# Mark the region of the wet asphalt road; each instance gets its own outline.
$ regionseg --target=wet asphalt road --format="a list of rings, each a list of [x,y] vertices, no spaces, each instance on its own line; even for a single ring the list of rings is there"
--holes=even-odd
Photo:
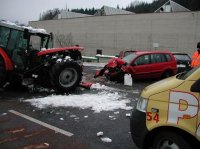
[[[124,110],[117,110],[119,114],[114,114],[115,111],[112,111],[96,113],[89,109],[84,109],[65,107],[49,107],[45,109],[39,109],[32,106],[28,103],[22,102],[26,99],[41,97],[45,97],[51,93],[45,91],[43,92],[32,91],[25,89],[11,89],[8,88],[4,89],[0,89],[0,149],[21,148],[25,149],[36,148],[50,148],[73,149],[136,149],[136,147],[132,140],[130,132],[130,125],[129,127],[130,119],[125,115],[131,113],[132,109],[128,111]],[[107,86],[115,88],[119,94],[124,94],[127,98],[131,99],[131,103],[129,105],[135,108],[138,97],[139,99],[139,94],[144,87],[152,83],[152,81],[138,82],[134,82],[132,87],[117,83],[108,81],[103,77],[95,79],[93,77],[97,67],[90,67],[88,66],[84,68],[84,73],[83,80],[96,83],[104,84]],[[42,122],[69,132],[74,134],[72,136],[67,136],[33,122],[18,115],[13,114],[8,110],[13,110],[19,112]],[[83,94],[85,93],[94,94],[98,93],[98,90],[89,90],[81,88],[78,88],[74,94]],[[97,133],[101,131],[104,132],[103,136],[112,139],[112,142],[108,143],[102,141],[100,137],[97,137]],[[113,121],[112,116],[116,117]],[[134,92],[138,90],[138,94]]]

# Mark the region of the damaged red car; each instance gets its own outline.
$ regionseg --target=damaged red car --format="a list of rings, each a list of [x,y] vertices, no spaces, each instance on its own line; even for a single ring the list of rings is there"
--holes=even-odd
[[[116,58],[110,59],[103,69],[97,71],[94,77],[102,76],[106,76],[109,80],[113,81],[122,82],[124,77],[124,74],[131,74],[132,78],[135,79],[159,78],[164,78],[172,76],[176,74],[177,72],[177,64],[175,58],[170,51],[161,51],[154,50],[156,51],[137,51],[130,54],[121,59],[122,58]]]

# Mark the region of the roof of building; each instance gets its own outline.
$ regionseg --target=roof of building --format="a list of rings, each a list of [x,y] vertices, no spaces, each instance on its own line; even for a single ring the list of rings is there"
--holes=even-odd
[[[61,11],[61,13],[57,15],[55,19],[65,19],[74,18],[78,18],[91,16],[93,15],[89,15],[80,13],[72,12],[65,10],[63,11]]]
[[[156,10],[155,13],[166,12],[183,12],[190,11],[190,10],[173,1],[171,0],[168,1]]]
[[[107,6],[103,6],[101,9],[97,10],[97,12],[93,15],[98,16],[102,16],[111,15],[126,14],[135,14],[133,12],[127,11],[120,9],[115,8]]]

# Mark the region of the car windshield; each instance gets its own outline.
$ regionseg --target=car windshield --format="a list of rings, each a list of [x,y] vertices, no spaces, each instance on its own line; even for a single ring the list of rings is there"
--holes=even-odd
[[[133,51],[127,51],[124,53],[124,57],[125,57],[133,53]]]
[[[131,53],[133,54],[130,54],[124,57],[123,59],[127,64],[131,64],[130,63],[137,55],[135,53]]]
[[[177,60],[181,60],[186,61],[190,60],[190,57],[186,54],[174,54],[174,56]]]
[[[176,76],[177,79],[184,80],[188,78],[192,73],[196,71],[199,67],[195,67],[195,68],[188,70],[190,71],[185,71],[181,73]]]

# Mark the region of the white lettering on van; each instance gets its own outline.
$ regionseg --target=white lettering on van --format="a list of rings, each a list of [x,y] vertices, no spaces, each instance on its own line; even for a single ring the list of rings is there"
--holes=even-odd
[[[172,91],[170,92],[169,107],[168,118],[168,122],[173,123],[179,124],[178,123],[178,122],[180,118],[184,118],[184,115],[186,115],[190,117],[190,118],[195,116],[198,112],[198,102],[197,98],[193,95],[188,93],[182,92]],[[184,102],[186,108],[182,109],[180,107],[181,102]]]

